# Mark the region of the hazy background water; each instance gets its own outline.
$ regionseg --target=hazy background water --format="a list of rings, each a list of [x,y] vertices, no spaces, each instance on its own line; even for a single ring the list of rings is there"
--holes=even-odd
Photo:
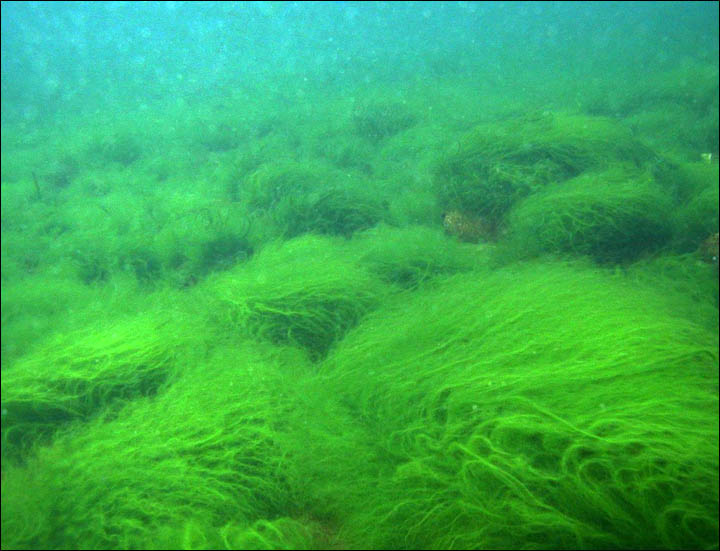
[[[407,3],[335,2],[158,2],[2,2],[2,121],[38,124],[56,117],[97,110],[150,108],[159,104],[195,101],[228,94],[239,88],[259,85],[296,102],[322,92],[351,90],[358,85],[456,78],[476,81],[497,90],[508,88],[514,94],[562,86],[567,93],[583,95],[585,87],[598,80],[636,79],[686,62],[716,63],[718,54],[718,8],[716,2],[640,2],[636,3],[504,2],[411,2]]]

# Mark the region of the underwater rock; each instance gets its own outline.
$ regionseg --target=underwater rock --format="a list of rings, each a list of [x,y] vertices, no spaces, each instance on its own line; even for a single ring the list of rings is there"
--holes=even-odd
[[[443,225],[445,232],[449,235],[456,236],[460,241],[474,243],[491,239],[495,234],[495,225],[488,220],[484,218],[467,214],[457,210],[454,210],[443,213]]]

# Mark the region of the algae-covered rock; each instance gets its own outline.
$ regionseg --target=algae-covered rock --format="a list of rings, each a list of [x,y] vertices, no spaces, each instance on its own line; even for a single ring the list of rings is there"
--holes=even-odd
[[[499,220],[520,200],[550,185],[574,177],[587,170],[600,168],[609,163],[620,161],[637,164],[649,159],[652,153],[633,139],[630,131],[610,119],[560,113],[544,113],[539,115],[483,124],[470,131],[436,166],[434,177],[434,187],[440,203],[446,210],[454,209],[464,212]]]
[[[588,172],[562,183],[554,185],[520,202],[509,214],[505,247],[511,249],[510,256],[526,258],[546,253],[587,255],[599,262],[620,262],[633,260],[643,254],[657,250],[668,242],[672,235],[671,202],[649,175],[619,167],[600,172]]]

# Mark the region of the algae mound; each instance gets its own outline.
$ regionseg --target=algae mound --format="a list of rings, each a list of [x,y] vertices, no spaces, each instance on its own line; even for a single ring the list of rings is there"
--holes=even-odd
[[[543,113],[538,115],[479,125],[464,136],[436,166],[434,177],[434,185],[440,204],[447,210],[458,210],[485,217],[496,222],[500,221],[511,207],[520,200],[550,185],[577,176],[586,170],[602,168],[609,163],[623,162],[640,164],[651,158],[651,152],[633,138],[630,131],[610,119],[560,113]]]
[[[676,310],[677,302],[651,288],[588,266],[536,262],[498,270],[453,276],[444,283],[372,314],[335,349],[322,365],[322,387],[337,397],[364,436],[372,461],[370,469],[332,443],[312,438],[309,454],[327,455],[336,467],[315,490],[322,502],[351,490],[358,502],[345,527],[350,537],[372,548],[641,548],[712,547],[716,541],[718,494],[717,386],[718,334]],[[707,316],[716,315],[713,306],[697,306]],[[364,496],[349,488],[367,488]]]
[[[507,246],[513,248],[516,255],[527,258],[545,253],[564,253],[589,256],[601,263],[631,261],[643,254],[656,251],[667,244],[672,236],[671,203],[664,191],[649,175],[618,166],[601,172],[587,172],[572,179],[550,187],[520,202],[509,214],[507,225]]]
[[[336,238],[307,235],[282,243],[269,244],[248,263],[208,281],[203,291],[214,305],[212,317],[223,334],[234,334],[240,337],[251,335],[259,339],[279,344],[290,344],[304,349],[313,358],[319,358],[368,312],[375,308],[389,292],[388,288],[382,281],[343,253]]]

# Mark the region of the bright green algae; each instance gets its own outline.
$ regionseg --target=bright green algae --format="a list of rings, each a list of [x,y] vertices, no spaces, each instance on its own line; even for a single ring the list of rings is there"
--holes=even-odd
[[[371,489],[359,502],[345,529],[373,548],[588,548],[609,547],[658,548],[712,545],[717,533],[717,334],[674,313],[675,305],[658,295],[587,266],[541,263],[454,277],[436,288],[385,310],[350,334],[323,365],[323,386],[339,396],[350,417],[363,430],[374,457],[373,481],[353,473],[370,476],[345,449],[331,461],[348,468],[327,469],[333,484],[322,489],[340,500],[349,476],[352,485]],[[711,306],[703,310],[705,316],[716,316]],[[317,455],[333,454],[332,446]]]
[[[456,88],[397,101],[395,93],[319,105],[305,120],[296,113],[222,126],[224,115],[184,113],[178,141],[159,139],[156,156],[145,143],[155,130],[69,132],[57,153],[47,146],[3,156],[2,548],[568,548],[716,548],[718,544],[717,266],[703,262],[697,248],[717,227],[717,164],[701,163],[688,141],[685,157],[665,158],[620,119],[521,106],[487,114],[474,103],[474,89]],[[443,233],[441,213],[449,209],[492,218],[498,232],[477,245]],[[56,159],[38,171],[38,191],[30,177],[37,156]],[[234,114],[243,117],[252,99],[245,97]]]

